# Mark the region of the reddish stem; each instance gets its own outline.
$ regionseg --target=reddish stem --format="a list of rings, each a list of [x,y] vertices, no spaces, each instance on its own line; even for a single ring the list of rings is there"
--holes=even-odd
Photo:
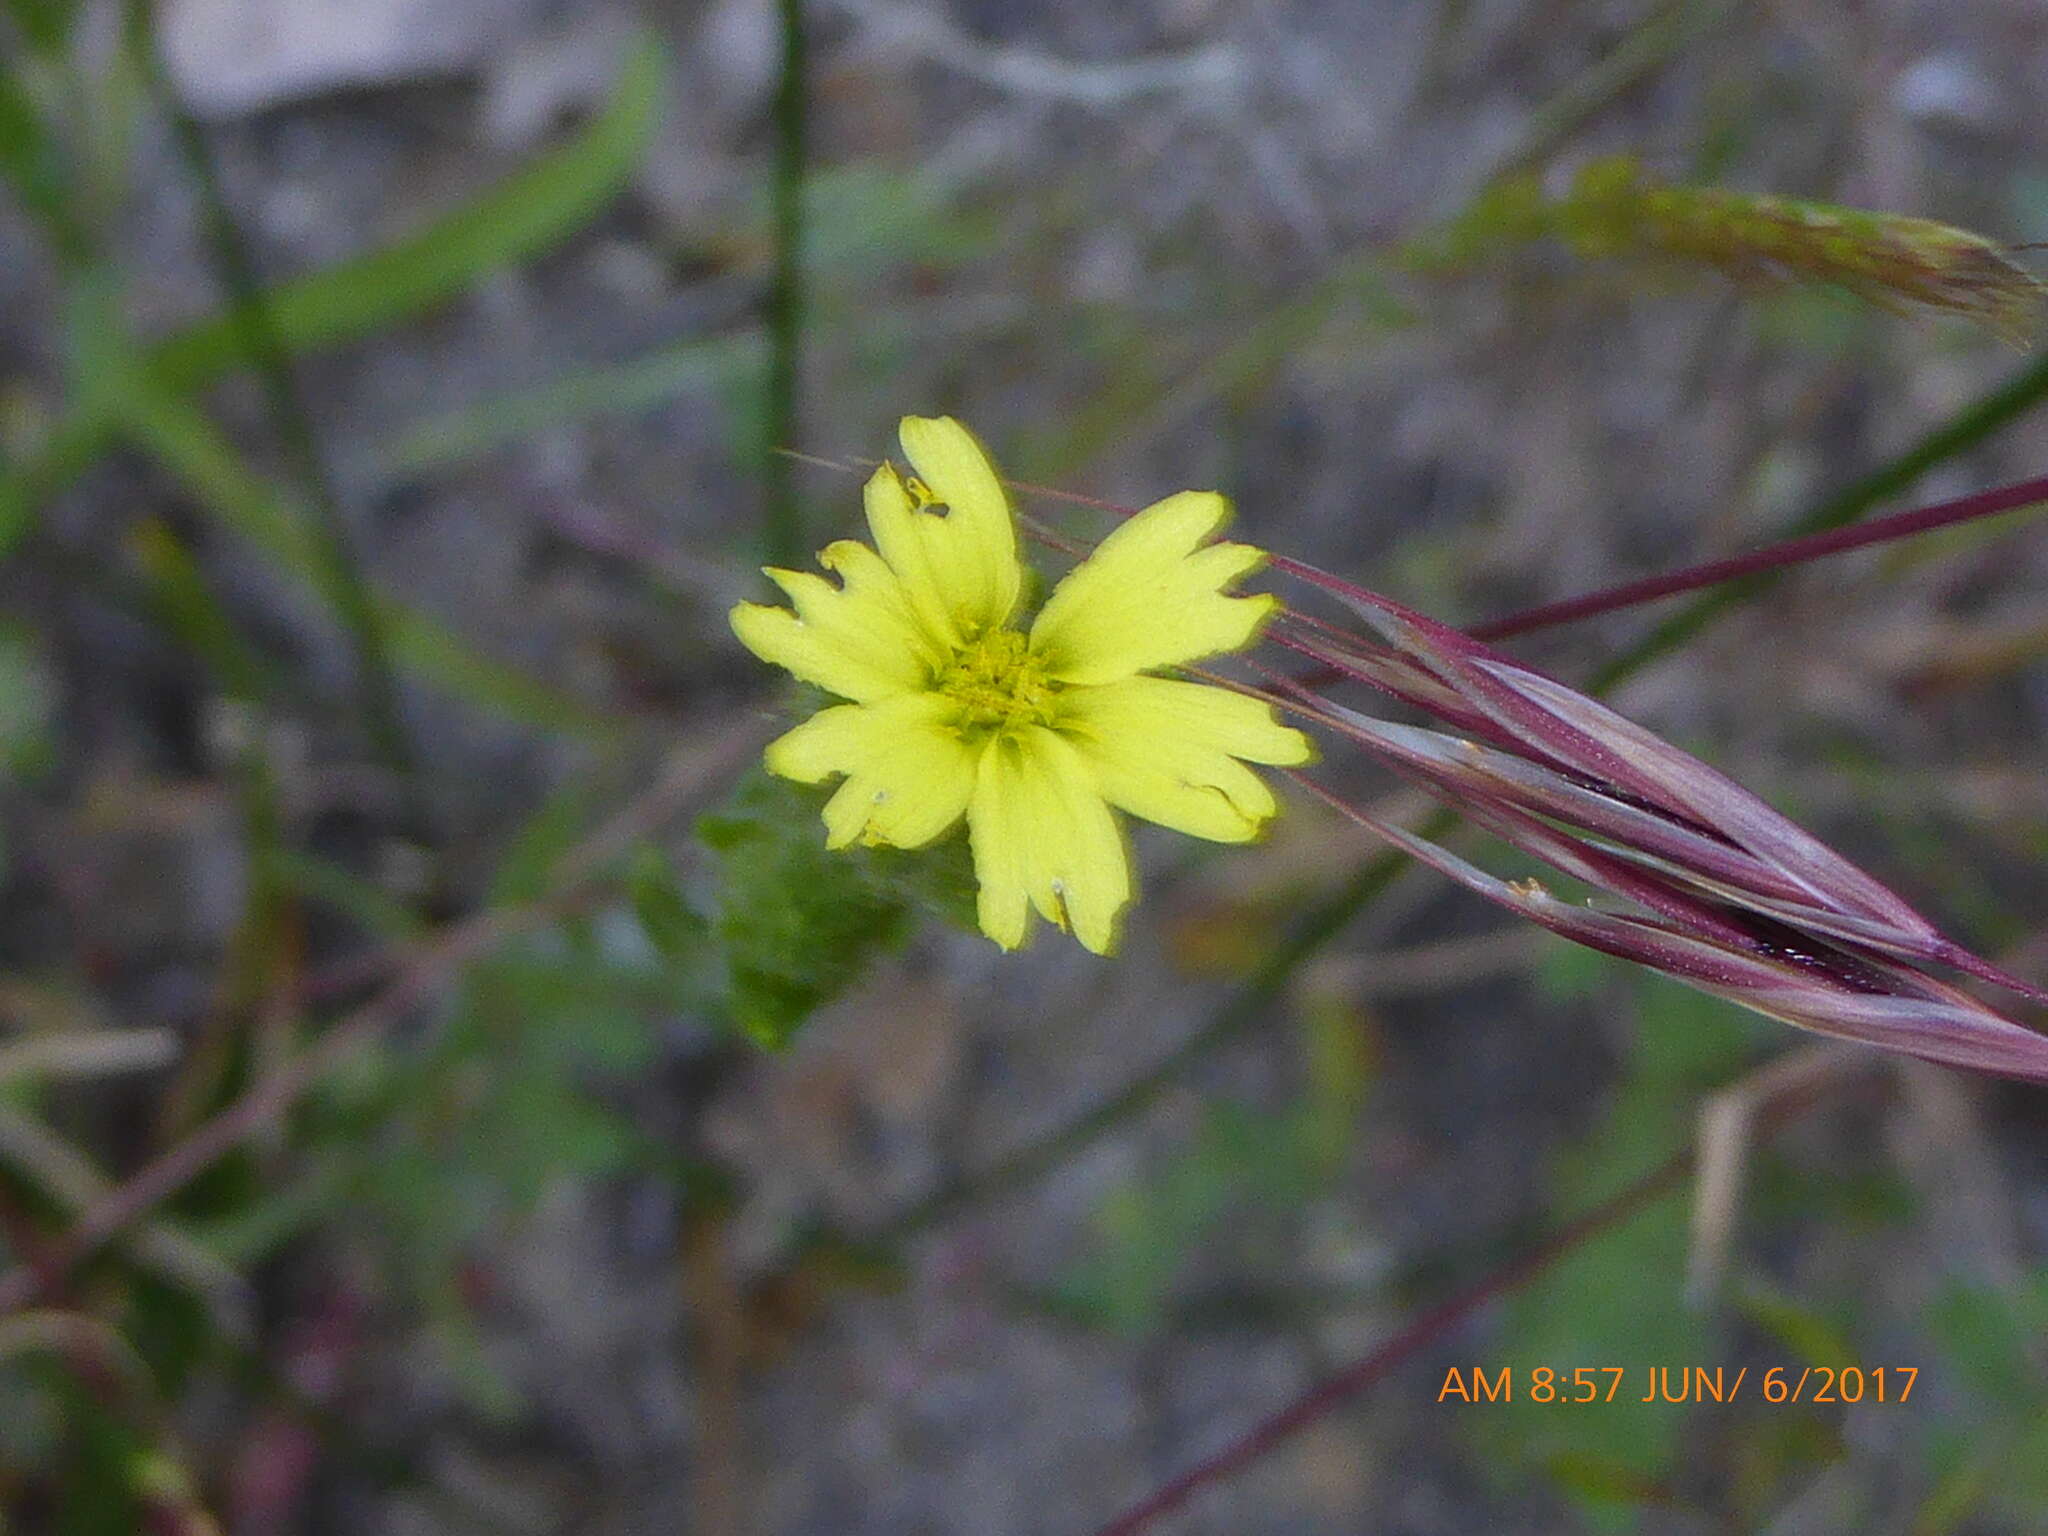
[[[1960,523],[2017,510],[2048,501],[2048,477],[2039,477],[1960,498],[1772,544],[1748,553],[1716,560],[1550,603],[1469,627],[1465,632],[1474,638],[1490,640],[1564,623],[1742,577]]]
[[[1104,1527],[1096,1536],[1131,1536],[1179,1506],[1203,1486],[1224,1479],[1267,1453],[1282,1441],[1381,1379],[1393,1368],[1495,1300],[1521,1287],[1593,1236],[1628,1219],[1677,1184],[1691,1167],[1691,1152],[1680,1151],[1643,1178],[1551,1234],[1544,1241],[1494,1273],[1429,1310],[1375,1350],[1160,1487]]]
[[[1614,586],[1514,613],[1463,629],[1469,638],[1491,640],[1562,624],[1770,570],[1784,568],[1839,553],[2048,502],[2048,475],[1959,498],[1768,545],[1753,551]],[[1140,510],[1116,502],[1028,482],[1011,480],[1004,482],[1017,491],[1102,510],[1125,519]],[[1341,673],[1323,667],[1296,680],[1317,685],[1339,680]],[[1275,555],[1274,568],[1287,572],[1295,563]]]

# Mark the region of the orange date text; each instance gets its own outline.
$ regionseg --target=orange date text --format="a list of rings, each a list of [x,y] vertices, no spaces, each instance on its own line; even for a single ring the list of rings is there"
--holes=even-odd
[[[1910,1398],[1919,1370],[1911,1366],[1773,1366],[1769,1368],[1687,1365],[1567,1367],[1449,1366],[1437,1392],[1437,1402],[1493,1403],[1524,1402],[1570,1406],[1621,1403],[1641,1405],[1724,1404],[1751,1399],[1770,1404],[1855,1405],[1865,1403],[1903,1404]]]

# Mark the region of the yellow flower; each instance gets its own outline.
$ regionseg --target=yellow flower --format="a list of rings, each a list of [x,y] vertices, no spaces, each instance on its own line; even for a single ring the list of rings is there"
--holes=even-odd
[[[864,503],[875,546],[837,541],[818,556],[837,584],[814,573],[768,569],[792,608],[740,603],[730,615],[734,632],[756,655],[844,698],[770,744],[765,761],[773,773],[810,784],[845,776],[823,811],[831,848],[864,842],[919,848],[967,818],[982,931],[1007,950],[1025,941],[1032,907],[1098,954],[1111,952],[1133,884],[1116,808],[1207,840],[1249,841],[1278,810],[1272,792],[1244,762],[1297,765],[1311,756],[1307,738],[1275,721],[1269,705],[1226,689],[1145,674],[1249,645],[1278,599],[1226,596],[1225,589],[1264,561],[1249,545],[1207,542],[1229,516],[1226,500],[1212,492],[1179,492],[1131,518],[1060,582],[1026,630],[1016,625],[1023,580],[1011,507],[993,465],[975,438],[955,419],[906,417],[899,430],[912,477],[886,463],[867,481]]]

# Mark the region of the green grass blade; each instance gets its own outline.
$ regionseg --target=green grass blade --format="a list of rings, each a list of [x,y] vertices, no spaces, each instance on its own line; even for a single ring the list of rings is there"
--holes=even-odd
[[[563,425],[595,417],[647,410],[698,386],[722,384],[759,368],[765,354],[760,334],[751,332],[686,341],[625,362],[566,374],[533,389],[488,400],[478,406],[431,419],[407,431],[384,451],[381,462],[388,471],[401,475],[419,473],[444,464],[471,459],[509,443]]]
[[[278,286],[264,297],[287,350],[295,354],[363,335],[452,296],[489,271],[507,266],[573,231],[610,197],[633,171],[656,122],[664,74],[659,50],[650,42],[634,50],[610,103],[577,137],[485,195],[390,246]],[[0,558],[32,529],[37,507],[76,480],[116,440],[118,420],[74,407],[35,454],[0,472]],[[160,382],[186,390],[198,387],[243,360],[232,317],[218,316],[177,332],[148,351],[145,363]]]
[[[130,539],[130,549],[149,584],[153,611],[168,630],[213,670],[231,696],[248,703],[257,703],[280,691],[274,667],[248,644],[209,588],[196,559],[162,519],[152,517],[139,524]]]
[[[163,392],[144,390],[127,402],[124,420],[129,435],[234,532],[256,546],[278,568],[332,609],[336,598],[331,569],[310,526],[287,497],[248,465],[215,426],[196,408]],[[378,598],[377,611],[399,665],[478,707],[546,729],[589,735],[610,733],[617,723],[515,668],[481,655],[441,623],[387,598]]]
[[[69,174],[65,156],[19,76],[12,70],[0,67],[0,182],[12,187],[22,206],[37,219],[64,261],[72,265],[84,259],[87,239],[77,220],[68,187]]]
[[[13,18],[25,42],[31,49],[46,55],[55,55],[67,45],[75,24],[78,7],[77,0],[7,0],[5,9]]]
[[[375,332],[465,290],[478,280],[579,227],[611,197],[631,174],[655,125],[663,79],[661,53],[650,42],[634,49],[608,107],[575,140],[466,206],[392,245],[281,285],[264,297],[284,345],[295,353]],[[190,387],[242,361],[243,352],[230,317],[222,316],[196,325],[151,349],[150,362],[160,380],[175,387]]]

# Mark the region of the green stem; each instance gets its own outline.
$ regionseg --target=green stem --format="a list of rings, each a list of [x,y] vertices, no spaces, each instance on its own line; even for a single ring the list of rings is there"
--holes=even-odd
[[[762,465],[765,492],[764,553],[770,564],[793,567],[802,558],[805,542],[791,459],[777,450],[797,442],[797,396],[804,311],[803,270],[803,184],[806,153],[805,37],[802,0],[779,0],[782,43],[781,73],[775,104],[776,143],[772,187],[775,263],[767,304],[770,356],[766,387]]]
[[[183,108],[168,78],[147,4],[130,0],[127,19],[130,40],[143,69],[151,96],[167,117],[178,153],[199,194],[203,232],[229,307],[228,317],[240,347],[259,376],[272,425],[314,515],[316,547],[337,612],[353,650],[361,711],[373,752],[412,797],[416,831],[423,821],[414,757],[403,723],[389,642],[323,458],[315,430],[247,242],[227,202],[214,158],[197,121]]]

